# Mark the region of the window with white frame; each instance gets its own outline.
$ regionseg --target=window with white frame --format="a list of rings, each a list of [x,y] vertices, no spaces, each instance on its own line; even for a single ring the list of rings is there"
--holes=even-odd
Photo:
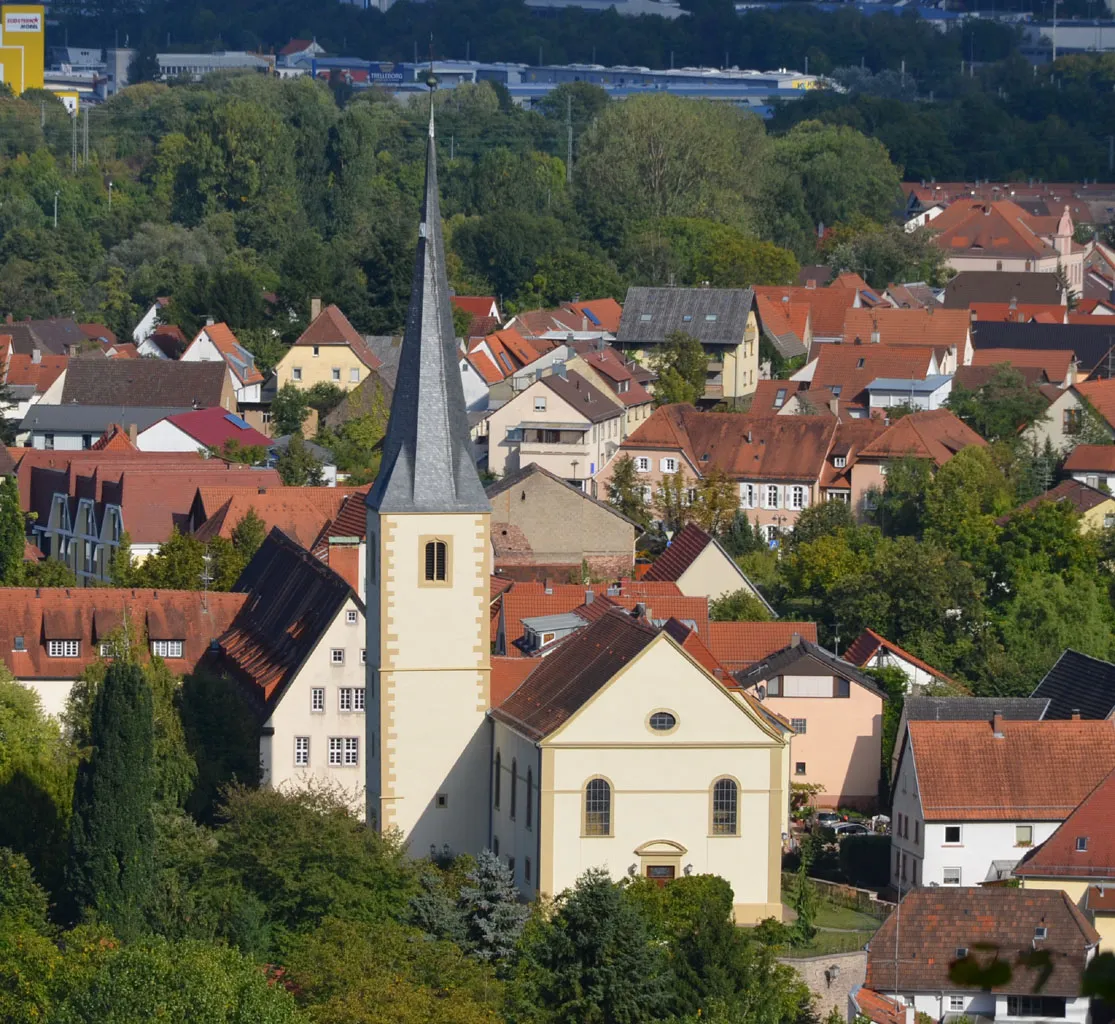
[[[787,388],[779,388],[776,393],[773,405],[774,409],[778,410],[782,408],[785,402],[787,393]]]
[[[346,624],[351,625],[357,624],[358,618],[356,610],[349,609],[351,610],[346,610]]]
[[[645,456],[639,456],[635,458],[635,467],[638,472],[650,472],[650,458]]]
[[[834,468],[846,468],[847,464],[847,457],[842,455],[840,456],[835,456],[833,462],[834,460]]]
[[[830,502],[838,502],[846,504],[850,504],[850,492],[842,490],[829,490],[827,493],[827,497]]]
[[[806,507],[807,503],[807,488],[801,485],[794,485],[790,490],[790,507],[793,509],[802,509]]]
[[[366,692],[364,687],[356,687],[353,694],[354,708],[355,712],[365,712],[365,694]]]
[[[344,712],[363,712],[365,708],[365,689],[361,687],[343,687],[338,690],[339,698],[339,711]]]
[[[309,763],[309,750],[310,738],[305,736],[297,736],[295,739],[295,766],[307,766]]]
[[[740,499],[741,507],[748,509],[753,509],[756,507],[758,495],[756,485],[749,483],[740,483]]]
[[[99,643],[99,647],[98,648],[100,657],[105,658],[114,657],[116,652],[116,644],[112,641],[104,641]],[[23,638],[17,638],[21,640]]]
[[[344,764],[347,766],[355,766],[359,764],[359,737],[344,737]]]
[[[772,484],[764,487],[764,508],[771,509],[777,509],[780,505],[780,486]]]
[[[302,377],[302,368],[298,367],[294,367],[292,370],[292,380],[295,382],[301,382],[303,378]]]
[[[311,690],[311,712],[316,713],[323,713],[325,710],[325,691],[324,687],[313,687]]]
[[[155,656],[163,658],[179,658],[183,657],[184,640],[151,640],[151,653]]]
[[[961,867],[944,867],[942,873],[943,884],[957,886],[961,885]]]
[[[331,377],[333,382],[338,383],[341,381],[341,368],[337,367],[333,367],[331,370]]]
[[[344,749],[342,737],[330,737],[328,742],[329,744],[329,755],[328,762],[330,766],[341,766],[343,763],[343,753]]]
[[[331,663],[333,665],[343,665],[345,660],[343,648],[332,648],[330,653]]]
[[[543,412],[547,410],[547,397],[543,395],[534,396],[534,411]]]
[[[949,997],[949,1009],[953,1011],[959,1011],[964,1009],[964,996],[953,995]]]
[[[678,467],[677,459],[672,457],[666,457],[661,460],[661,468],[664,473],[674,473],[677,471]]]
[[[48,656],[54,658],[75,658],[79,656],[80,650],[80,641],[76,640],[49,640],[47,645],[48,649]]]
[[[360,373],[359,368],[350,368],[350,383],[359,383],[360,377]]]

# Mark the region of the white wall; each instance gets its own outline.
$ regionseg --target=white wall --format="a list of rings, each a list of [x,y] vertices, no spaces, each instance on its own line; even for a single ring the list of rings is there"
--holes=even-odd
[[[168,420],[163,419],[137,434],[136,443],[139,450],[153,452],[185,452],[198,451],[203,453],[208,449]]]
[[[494,807],[494,775],[491,790],[493,796],[491,814],[492,818],[490,848],[494,849],[497,838],[500,857],[507,863],[509,857],[515,860],[515,881],[525,899],[534,899],[539,893],[540,860],[542,769],[541,753],[537,745],[516,733],[500,722],[494,722],[492,765],[494,774],[495,752],[500,753],[501,789],[500,807]],[[528,771],[531,777],[532,791],[532,813],[529,826],[526,812]],[[513,810],[511,776],[513,765],[517,771],[516,801]],[[527,859],[531,876],[527,879]]]
[[[1102,488],[1106,486],[1111,493],[1115,493],[1115,475],[1110,475],[1100,472],[1096,473],[1076,472],[1071,472],[1072,479],[1091,485],[1090,486]]]
[[[133,331],[133,341],[138,345],[149,337],[154,331],[157,326],[159,307],[157,303],[152,303]],[[159,357],[166,358],[162,352],[158,351]],[[156,346],[147,346],[153,350]],[[141,350],[142,354],[148,354]]]

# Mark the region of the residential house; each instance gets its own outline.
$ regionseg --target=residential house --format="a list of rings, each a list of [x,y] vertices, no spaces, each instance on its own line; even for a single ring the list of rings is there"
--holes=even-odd
[[[759,601],[773,618],[777,616],[774,610],[721,543],[694,523],[688,523],[670,539],[667,548],[650,566],[640,579],[647,582],[666,581],[675,583],[682,595],[707,598],[713,600],[743,590]]]
[[[453,295],[450,300],[454,308],[469,314],[472,319],[464,337],[465,342],[474,337],[483,337],[500,326],[501,316],[495,296],[465,296]]]
[[[1044,502],[1060,503],[1066,502],[1072,505],[1080,516],[1080,533],[1103,530],[1115,526],[1115,500],[1110,493],[1088,485],[1078,480],[1070,479],[1062,481],[1050,490],[1024,503],[1017,509],[997,520],[999,525],[1004,525],[1021,509],[1032,509]]]
[[[132,340],[136,345],[141,355],[156,355],[156,353],[144,351],[143,344],[146,340],[160,325],[160,318],[170,301],[169,297],[158,297],[150,305],[132,331]]]
[[[303,448],[318,464],[320,471],[320,484],[329,487],[337,487],[338,471],[332,451],[314,441],[303,438],[301,443]],[[288,434],[278,437],[268,438],[267,464],[278,468],[279,459],[288,451],[293,435]],[[371,376],[365,383],[369,383]]]
[[[778,298],[765,295],[756,290],[756,310],[763,339],[769,343],[783,361],[806,355],[812,343],[813,333],[810,321],[810,308],[807,303],[793,302],[788,294]]]
[[[13,353],[11,336],[0,334],[0,378],[6,386],[12,403],[3,409],[4,418],[18,422],[23,420],[31,406],[37,403],[68,365],[70,356],[45,354],[36,349],[30,354]]]
[[[787,342],[786,336],[806,344],[812,358],[814,343],[821,344],[842,340],[846,312],[857,305],[860,300],[857,290],[840,287],[818,287],[822,282],[811,281],[799,286],[754,286],[757,301],[760,297],[764,303],[757,306],[757,313],[770,342],[774,343],[773,335],[783,339],[776,347],[781,354]],[[807,310],[807,322],[802,321],[801,309]]]
[[[70,356],[80,354],[88,345],[88,339],[73,318],[49,318],[51,319],[14,321],[10,319],[2,325],[3,333],[11,336],[15,354],[30,355],[36,350],[46,354]]]
[[[242,346],[226,323],[209,323],[201,329],[180,357],[180,362],[224,362],[228,369],[229,379],[235,398],[237,412],[256,430],[262,430],[269,421],[262,399],[262,390],[265,378],[256,366],[254,355]]]
[[[786,774],[787,728],[712,675],[666,630],[656,629],[613,609],[540,661],[514,690],[488,712],[493,722],[490,847],[515,868],[522,895],[554,894],[572,885],[588,865],[606,865],[617,879],[627,873],[663,883],[691,872],[720,875],[732,886],[734,919],[740,924],[780,916],[781,832],[785,826],[789,784]]]
[[[601,341],[591,342],[576,342],[571,345],[572,357],[566,361],[567,369],[576,370],[606,395],[611,395],[626,411],[624,437],[633,430],[654,411],[654,399],[650,392],[639,379],[639,366],[623,359],[618,350]]]
[[[832,268],[826,265],[814,265],[801,266],[796,279],[797,284],[801,286],[824,287],[834,278]]]
[[[846,650],[843,656],[846,660],[862,669],[898,668],[907,679],[906,693],[920,693],[924,687],[944,683],[952,685],[952,680],[946,675],[869,628],[863,631]]]
[[[228,449],[235,450],[257,448],[262,450],[261,463],[272,440],[254,428],[244,419],[219,407],[214,407],[170,415],[137,433],[136,446],[141,451],[157,452],[196,451],[202,454],[221,453]]]
[[[753,415],[760,416],[783,415],[837,415],[842,411],[851,416],[853,411],[846,402],[842,405],[829,389],[819,387],[813,388],[808,380],[797,380],[774,379],[759,381],[748,411]]]
[[[174,325],[158,325],[137,344],[137,356],[170,360],[179,360],[186,349],[189,342],[180,328]]]
[[[1110,719],[1115,711],[1115,664],[1070,649],[1066,649],[1036,687],[1031,697],[1049,700],[1049,706],[1045,717],[1052,719],[1070,719],[1078,713],[1083,719],[1096,720]]]
[[[372,372],[379,368],[380,360],[364,337],[359,334],[336,305],[330,305],[322,309],[320,299],[312,302],[310,324],[274,368],[274,384],[277,390],[289,383],[306,391],[316,384],[331,384],[346,392],[354,389]]]
[[[1076,381],[1078,374],[1078,367],[1072,349],[1041,350],[1037,349],[979,348],[974,352],[971,366],[995,366],[1006,364],[1018,369],[1039,368],[1044,372],[1049,383],[1061,389],[1066,388]]]
[[[804,382],[809,390],[797,394],[798,402],[807,402],[813,408],[822,408],[831,401],[829,395],[838,400],[838,410],[848,418],[866,417],[872,412],[869,385],[878,380],[927,381],[946,374],[942,367],[942,354],[946,352],[929,346],[906,346],[852,341],[818,346],[812,359],[792,376],[792,382]],[[814,390],[819,394],[815,399],[811,394]]]
[[[1072,479],[1080,481],[1093,488],[1105,488],[1111,491],[1115,486],[1115,446],[1098,444],[1078,444],[1064,462],[1063,469]]]
[[[976,350],[982,349],[1044,351],[1056,350],[1072,353],[1077,365],[1074,383],[1092,379],[1106,379],[1115,375],[1115,349],[1111,329],[1101,322],[1089,324],[1048,324],[1033,322],[1024,324],[1000,322],[977,322],[972,324],[972,340]],[[1022,365],[1022,360],[1036,357],[1015,356],[1015,364]]]
[[[1111,430],[1115,437],[1115,379],[1110,379],[1082,381],[1074,386],[1076,391],[1091,407]]]
[[[952,376],[939,374],[922,379],[909,379],[882,377],[877,378],[867,385],[869,415],[886,414],[887,410],[895,408],[907,408],[919,411],[929,411],[944,408],[952,389]]]
[[[216,537],[231,538],[236,525],[252,509],[262,519],[269,532],[277,529],[306,549],[313,545],[324,525],[337,515],[345,498],[359,490],[353,487],[295,486],[238,486],[234,479],[226,483],[199,486],[188,510],[184,528],[206,543]]]
[[[144,590],[99,587],[82,589],[60,588],[0,588],[0,657],[16,681],[37,692],[45,712],[59,717],[65,709],[72,687],[88,668],[104,658],[112,657],[118,643],[125,642],[162,658],[176,675],[189,674],[206,657],[213,642],[224,632],[246,602],[246,594],[207,593],[198,591]]]
[[[948,206],[928,227],[936,245],[946,252],[949,267],[955,271],[1043,272],[1056,274],[1062,270],[1069,289],[1079,292],[1083,289],[1083,265],[1084,247],[1073,241],[1074,224],[1067,207],[1058,215],[1034,216],[1010,200],[959,199]]]
[[[66,453],[19,449],[16,468],[22,509],[34,515],[29,537],[46,557],[65,561],[82,582],[109,582],[112,560],[125,532],[130,536],[132,560],[142,561],[169,539],[175,528],[184,529],[190,506],[199,486],[233,482],[255,488],[282,483],[274,469],[257,469],[203,458],[193,453],[154,453],[108,450]]]
[[[628,355],[646,364],[673,333],[681,331],[699,340],[709,359],[705,389],[700,401],[715,404],[724,400],[735,401],[753,393],[759,376],[759,326],[752,289],[664,288],[631,287],[628,291],[615,344]]]
[[[1054,304],[1020,303],[1013,299],[1008,302],[973,302],[970,307],[971,319],[975,321],[998,321],[1024,323],[1033,321],[1051,324],[1063,324],[1068,322],[1068,307],[1059,303]]]
[[[883,706],[887,696],[869,676],[812,641],[799,639],[735,676],[738,685],[791,724],[790,756],[793,782],[821,786],[813,801],[818,806],[875,809],[879,796]]]
[[[584,567],[591,576],[613,579],[630,576],[635,561],[635,539],[641,528],[606,502],[596,499],[534,462],[506,475],[485,489],[492,506],[491,541],[494,571],[515,575],[526,572],[534,578],[579,576]]]
[[[881,307],[869,309],[859,308],[848,309],[845,316],[843,340],[846,344],[879,344],[899,346],[931,347],[938,353],[939,373],[953,373],[958,365],[967,365],[972,361],[973,353],[970,316],[965,311],[930,307],[920,309],[900,309]]]
[[[892,883],[902,891],[917,885],[963,886],[1001,880],[1030,847],[1043,842],[1115,765],[1115,723],[1107,721],[1063,720],[1014,721],[996,712],[983,721],[908,721],[906,737],[892,789]]]
[[[967,310],[975,302],[1017,303],[1043,305],[1065,305],[1066,295],[1057,275],[1034,271],[1018,273],[990,270],[965,270],[959,272],[946,283],[942,298],[942,304],[946,309]]]
[[[560,371],[537,380],[488,416],[488,471],[498,474],[517,471],[530,463],[537,463],[561,478],[595,495],[593,479],[613,458],[623,439],[625,410],[576,372]]]
[[[515,329],[525,337],[535,340],[567,340],[570,334],[578,341],[612,340],[618,330],[623,308],[613,298],[584,301],[563,302],[558,309],[543,309],[524,311],[511,318],[504,326]]]
[[[1064,893],[1097,929],[1103,951],[1111,951],[1115,944],[1115,881],[1115,777],[1115,771],[1100,781],[1044,843],[1027,851],[1012,872],[1027,891],[1053,890]]]
[[[1092,1020],[1090,998],[1081,995],[1083,974],[1097,951],[1100,935],[1076,906],[1061,892],[997,887],[957,887],[912,889],[869,942],[865,985],[851,996],[854,1003],[882,995],[883,1006],[904,1006],[904,1015],[896,1019],[912,1024],[916,1018],[937,1021],[968,1020],[1006,1020],[1028,1024],[1058,1019],[1084,1024]],[[969,960],[983,967],[986,949],[1013,968],[1007,981],[989,987],[973,979],[968,985],[953,979],[951,967],[957,960]],[[1034,956],[1035,951],[1050,954],[1042,961]]]
[[[709,621],[704,640],[710,653],[734,677],[796,642],[804,641],[818,644],[817,623],[782,620],[761,622]]]
[[[1084,260],[1084,284],[1080,292],[1084,302],[1095,299],[1108,300],[1115,289],[1115,252],[1097,238],[1085,245]]]
[[[278,789],[313,784],[335,786],[347,796],[355,808],[363,808],[368,735],[365,717],[366,655],[364,605],[347,582],[281,531],[274,528],[239,578],[232,593],[251,595],[241,612],[219,639],[219,665],[243,686],[257,708],[260,722],[260,755],[263,784]]]
[[[895,308],[916,309],[937,308],[939,304],[939,289],[935,289],[924,282],[911,282],[898,284],[890,282],[883,296],[889,304]]]
[[[1085,434],[1085,420],[1088,415],[1088,403],[1074,384],[1062,389],[1050,384],[1038,386],[1038,391],[1048,404],[1044,415],[1027,426],[1022,432],[1022,438],[1040,451],[1045,449],[1047,443],[1057,453],[1063,455],[1074,448]],[[1115,436],[1115,430],[1102,420],[1087,423],[1089,437],[1093,429],[1109,437]]]
[[[337,431],[350,420],[366,416],[372,416],[385,422],[390,408],[393,395],[393,384],[398,362],[389,366],[385,364],[368,373],[360,385],[346,393],[338,405],[326,415],[324,422],[328,430]],[[397,350],[385,349],[385,354],[394,354],[397,360]],[[462,383],[466,376],[462,371]],[[483,395],[486,402],[486,387]]]
[[[1050,703],[1048,699],[1001,697],[975,697],[963,695],[931,696],[910,693],[904,700],[891,759],[891,779],[897,778],[899,761],[906,744],[908,735],[907,725],[911,721],[964,721],[987,722],[997,711],[1005,720],[1036,721],[1044,718]]]

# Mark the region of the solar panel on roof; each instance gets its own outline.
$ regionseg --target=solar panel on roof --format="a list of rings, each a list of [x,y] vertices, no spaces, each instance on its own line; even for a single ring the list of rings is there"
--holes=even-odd
[[[601,326],[599,319],[592,313],[592,311],[586,308],[583,308],[582,311],[587,318],[596,326]]]
[[[224,417],[226,420],[242,430],[246,430],[251,429],[250,425],[240,417],[234,414],[226,413]]]

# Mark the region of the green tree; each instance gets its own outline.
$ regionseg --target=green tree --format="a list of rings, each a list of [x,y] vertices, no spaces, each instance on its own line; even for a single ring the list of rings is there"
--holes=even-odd
[[[21,577],[25,543],[25,524],[20,502],[17,482],[14,474],[9,474],[0,481],[0,582],[7,586],[18,585]]]
[[[39,932],[45,932],[47,928],[48,895],[35,880],[29,861],[24,856],[4,847],[0,847],[0,930],[7,929],[14,921],[29,925]]]
[[[875,507],[869,518],[886,536],[920,536],[924,530],[925,507],[925,495],[932,483],[934,467],[930,460],[906,456],[889,463],[883,490],[873,495]]]
[[[233,527],[231,538],[232,545],[244,564],[251,560],[265,540],[267,535],[266,525],[251,504],[248,509]]]
[[[111,665],[93,703],[91,733],[92,753],[79,768],[75,786],[67,879],[70,907],[76,915],[91,911],[124,938],[133,938],[142,931],[144,911],[150,894],[153,867],[155,786],[152,693],[137,664],[120,661]]]
[[[623,454],[614,461],[611,478],[608,484],[608,501],[621,513],[638,524],[640,528],[645,530],[649,524],[648,508],[643,489],[634,460],[630,455]]]
[[[907,232],[902,225],[891,223],[883,225],[871,223],[856,231],[841,231],[828,246],[826,260],[836,273],[847,271],[858,273],[873,287],[886,288],[889,283],[899,281],[924,281],[934,286],[943,286],[949,275],[946,251],[934,242],[932,234],[926,230]]]
[[[529,908],[520,902],[512,871],[494,854],[486,850],[478,854],[475,867],[468,873],[465,884],[460,891],[460,902],[466,926],[467,941],[474,956],[486,962],[506,961],[512,956],[529,914]]]
[[[890,775],[893,752],[898,738],[898,731],[909,681],[903,671],[895,666],[891,665],[866,670],[866,674],[870,676],[886,694],[887,698],[883,705],[881,767],[882,775],[888,786],[892,783]]]
[[[816,933],[815,921],[818,908],[818,900],[816,889],[808,875],[809,861],[803,848],[798,869],[794,877],[792,888],[788,896],[788,903],[797,915],[792,927],[794,945],[806,945],[811,941]]]
[[[1020,429],[1047,418],[1048,402],[1036,386],[1029,385],[1019,371],[1005,362],[995,367],[993,375],[986,384],[974,391],[963,388],[954,388],[946,403],[951,411],[987,440],[1017,442]]]
[[[652,508],[666,531],[679,532],[691,519],[691,508],[688,500],[689,482],[680,467],[675,473],[664,475],[652,499]]]
[[[664,1019],[669,1015],[669,994],[662,948],[652,941],[646,922],[636,905],[625,898],[622,890],[601,868],[586,872],[573,887],[557,897],[551,918],[533,922],[521,943],[519,964],[512,983],[511,1020],[537,1019],[568,1024],[627,1024]]]
[[[709,616],[712,621],[757,622],[762,621],[770,621],[772,617],[766,605],[747,589],[742,588],[731,593],[709,600]]]
[[[937,472],[925,495],[925,537],[948,548],[972,564],[984,562],[993,551],[998,530],[996,519],[1009,509],[1012,503],[1012,489],[989,448],[972,445],[959,452]]]
[[[270,408],[272,419],[271,423],[273,435],[280,438],[301,431],[303,422],[308,414],[310,406],[308,393],[289,381],[277,391]]]
[[[262,327],[256,328],[242,327],[236,331],[237,339],[244,348],[252,354],[257,369],[267,378],[288,350],[276,330],[270,327]]]
[[[655,405],[682,403],[695,404],[704,394],[708,371],[708,358],[698,339],[684,332],[675,330],[666,338],[665,343],[652,357],[651,364],[657,375],[655,386]]]
[[[736,483],[732,480],[719,467],[715,467],[698,481],[691,500],[690,519],[709,534],[718,535],[730,526],[739,507],[739,497]]]
[[[117,547],[113,550],[109,567],[109,581],[113,587],[127,588],[134,585],[135,574],[132,559],[130,534],[125,530],[121,535]]]
[[[284,484],[288,486],[320,486],[322,482],[322,467],[306,446],[300,429],[291,434],[288,445],[280,454],[276,467]]]

